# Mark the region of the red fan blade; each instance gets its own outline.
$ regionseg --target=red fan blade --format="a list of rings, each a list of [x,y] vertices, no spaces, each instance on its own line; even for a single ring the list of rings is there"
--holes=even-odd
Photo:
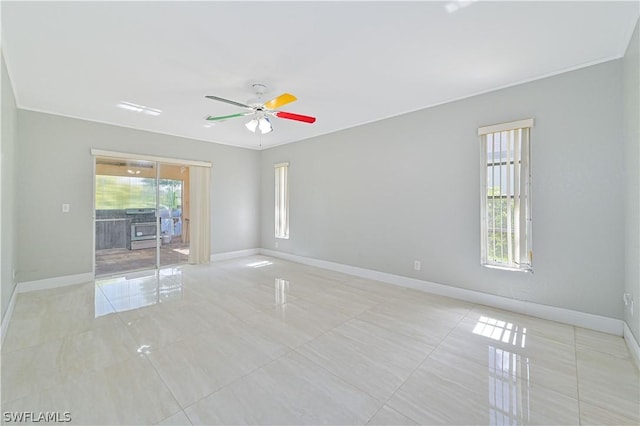
[[[279,111],[278,111],[274,113],[277,117],[282,118],[294,120],[309,123],[314,123],[317,119],[314,117],[302,115],[287,112]]]

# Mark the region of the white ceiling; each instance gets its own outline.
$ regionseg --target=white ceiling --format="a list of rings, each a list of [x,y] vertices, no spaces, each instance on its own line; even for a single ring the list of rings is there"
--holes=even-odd
[[[209,94],[246,103],[253,95],[250,83],[259,82],[268,84],[267,99],[288,91],[299,98],[282,110],[318,117],[315,125],[273,118],[274,132],[262,136],[262,148],[296,141],[623,56],[639,13],[639,2],[469,2],[465,1],[429,2],[92,2],[2,2],[2,45],[19,107],[231,145],[259,149],[260,137],[243,127],[248,118],[235,118],[204,128],[206,115],[225,115],[243,111],[239,108],[203,98]],[[116,107],[121,100],[162,110],[156,117]],[[449,14],[446,6],[465,6]]]

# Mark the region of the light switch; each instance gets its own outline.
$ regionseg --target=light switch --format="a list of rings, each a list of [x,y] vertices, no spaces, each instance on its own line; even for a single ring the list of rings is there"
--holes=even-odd
[[[70,204],[68,204],[64,203],[63,205],[62,203],[62,212],[65,213],[69,213],[70,211]]]

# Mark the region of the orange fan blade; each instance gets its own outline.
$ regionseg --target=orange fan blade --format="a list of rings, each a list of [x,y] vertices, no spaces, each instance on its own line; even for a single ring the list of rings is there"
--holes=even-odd
[[[273,110],[296,100],[296,97],[288,93],[285,93],[269,101],[264,104],[265,108]]]

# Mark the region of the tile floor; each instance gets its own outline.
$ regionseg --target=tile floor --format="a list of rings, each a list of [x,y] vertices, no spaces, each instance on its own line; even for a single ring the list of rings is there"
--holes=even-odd
[[[121,271],[133,271],[154,268],[156,264],[156,248],[150,248],[131,250],[124,248],[119,248],[96,250],[95,255],[96,276],[102,276],[116,274]],[[181,242],[179,238],[175,238],[171,243],[160,245],[160,265],[171,265],[184,264],[188,262],[189,244]]]
[[[185,266],[106,279],[92,283],[19,295],[2,352],[2,401],[3,421],[7,412],[69,412],[73,424],[271,424],[409,425],[420,424],[640,424],[640,377],[622,338],[271,258],[255,256],[203,266]]]

